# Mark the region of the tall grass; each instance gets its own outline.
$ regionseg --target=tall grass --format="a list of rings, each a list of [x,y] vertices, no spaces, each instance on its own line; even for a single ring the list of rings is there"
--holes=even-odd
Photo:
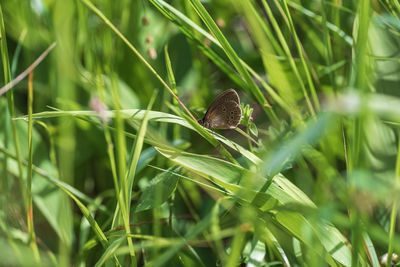
[[[400,59],[400,6],[395,0],[379,1],[296,0],[178,1],[153,0],[145,1],[26,1],[0,1],[1,48],[3,77],[0,92],[0,259],[3,266],[167,266],[367,266],[394,265],[400,253],[399,217],[400,135]],[[204,113],[214,97],[227,88],[234,88],[241,97],[243,117],[238,130],[206,130],[195,121]],[[22,72],[30,77],[18,83],[13,79]],[[55,41],[58,46],[39,57],[40,53]]]

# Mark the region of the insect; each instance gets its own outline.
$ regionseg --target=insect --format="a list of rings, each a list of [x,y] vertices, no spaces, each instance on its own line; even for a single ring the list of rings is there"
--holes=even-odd
[[[238,95],[236,91],[232,89],[228,89],[222,93],[212,102],[207,111],[204,117],[198,121],[199,124],[207,128],[222,129],[232,129],[236,128],[239,123],[241,119],[242,112],[240,106],[240,100]]]

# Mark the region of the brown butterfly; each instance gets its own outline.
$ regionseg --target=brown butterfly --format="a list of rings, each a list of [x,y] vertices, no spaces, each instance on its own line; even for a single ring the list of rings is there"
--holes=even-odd
[[[198,121],[199,124],[207,128],[222,129],[232,129],[236,128],[239,123],[241,119],[242,112],[240,106],[240,100],[238,95],[236,91],[232,89],[228,89],[221,94],[212,102],[207,111],[204,117]]]

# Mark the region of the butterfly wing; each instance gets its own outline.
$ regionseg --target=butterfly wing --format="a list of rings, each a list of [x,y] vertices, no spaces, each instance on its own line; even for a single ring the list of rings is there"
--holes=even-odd
[[[207,124],[208,128],[221,129],[234,129],[239,123],[241,119],[242,112],[240,107],[238,103],[233,101],[228,101],[221,104],[215,109],[210,112],[208,117]]]
[[[212,102],[207,111],[204,117],[204,121],[208,121],[208,120],[211,116],[212,113],[214,113],[215,109],[219,107],[222,103],[232,101],[236,103],[240,106],[240,100],[238,95],[236,91],[232,89],[228,89],[222,93]]]

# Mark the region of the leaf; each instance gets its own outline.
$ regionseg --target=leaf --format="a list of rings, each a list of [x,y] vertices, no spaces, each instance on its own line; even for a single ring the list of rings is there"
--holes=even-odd
[[[308,208],[312,210],[316,208],[314,203],[299,189],[281,174],[276,175],[270,185],[265,192],[259,191],[265,184],[268,180],[258,174],[238,166],[222,160],[206,156],[157,148],[161,154],[183,167],[196,173],[211,181],[221,187],[241,201],[256,206],[263,215],[270,216],[272,220],[312,249],[319,245],[324,248],[327,256],[327,261],[333,264],[333,259],[346,266],[351,266],[351,253],[346,240],[337,229],[328,223],[323,221],[309,220],[296,210],[281,209],[287,205],[297,204]],[[312,233],[312,241],[307,233]]]
[[[144,190],[141,196],[135,209],[135,212],[138,212],[154,208],[156,204],[157,205],[162,205],[171,195],[175,191],[179,178],[175,173],[180,173],[182,167],[175,166],[171,168],[166,172],[163,172],[156,176]],[[155,198],[158,199],[158,203],[155,203]],[[155,197],[157,193],[158,197],[156,198]]]
[[[189,229],[183,238],[180,239],[175,245],[171,246],[163,253],[157,257],[147,263],[148,266],[156,267],[161,266],[166,266],[169,259],[171,258],[177,253],[184,247],[185,247],[188,241],[190,241],[207,229],[211,223],[212,219],[212,213],[208,213],[203,219],[194,226]]]
[[[250,123],[249,126],[250,126],[249,128],[251,133],[257,137],[258,137],[258,131],[257,127],[254,123]]]
[[[216,139],[238,152],[247,158],[247,159],[256,164],[260,164],[262,161],[257,156],[236,143],[217,133],[207,130],[208,132],[207,133],[212,135]],[[93,111],[48,111],[46,112],[37,113],[32,116],[35,119],[43,119],[50,118],[67,116],[78,117],[97,117],[98,115]],[[148,116],[149,120],[155,122],[173,123],[178,124],[187,128],[194,130],[193,126],[192,126],[180,117],[170,114],[162,112],[154,111],[149,111]],[[142,120],[146,111],[138,109],[127,109],[125,110],[121,110],[119,111],[122,117],[126,119],[135,120]],[[145,137],[145,142],[146,142],[152,145],[159,145],[156,140],[150,140]],[[107,117],[112,118],[116,115],[114,111],[107,111],[106,114]],[[18,118],[16,119],[26,119],[26,115]],[[202,130],[206,130],[202,126]],[[201,127],[200,125],[197,126]]]
[[[108,240],[96,221],[90,213],[89,210],[79,199],[80,198],[98,206],[95,202],[73,187],[49,175],[43,170],[33,165],[33,170],[37,177],[45,178],[43,182],[44,186],[47,182],[47,192],[44,190],[44,196],[42,196],[38,193],[34,195],[35,204],[39,207],[52,226],[58,228],[57,213],[55,208],[60,200],[61,191],[51,189],[56,187],[66,194],[73,200],[87,220],[100,242],[104,248],[108,248]],[[14,160],[17,158],[0,147],[0,151],[2,152]],[[70,238],[65,236],[66,232],[58,232],[56,228],[55,228],[57,233],[62,238]],[[114,257],[114,263],[118,266],[120,266],[118,259]],[[37,185],[39,181],[43,181],[39,179],[32,185]],[[22,161],[24,165],[28,164],[24,161]]]
[[[120,246],[126,239],[126,236],[121,236],[123,237],[118,238],[112,242],[104,252],[97,262],[96,261],[95,267],[99,267],[105,264],[107,260],[110,260],[114,256],[116,251]]]
[[[190,3],[199,16],[210,31],[220,44],[223,50],[235,68],[241,76],[246,83],[246,87],[243,88],[248,92],[252,93],[253,95],[264,109],[267,114],[271,114],[271,110],[263,106],[267,101],[262,93],[255,83],[245,65],[241,60],[224,35],[218,27],[210,15],[199,0],[189,0]]]
[[[8,239],[2,237],[0,240],[0,250],[1,266],[31,266],[35,262],[35,258],[31,248],[27,245]],[[46,251],[40,251],[41,266],[60,266],[51,257]]]
[[[315,144],[323,137],[329,127],[330,126],[335,125],[335,116],[330,113],[323,113],[318,116],[316,120],[313,119],[309,126],[298,133],[288,140],[289,141],[284,142],[275,149],[264,162],[262,170],[267,177],[271,177],[280,172],[286,167],[298,156],[299,156],[303,149],[307,146]]]
[[[264,266],[262,265],[266,263],[264,259],[266,254],[266,248],[265,243],[264,243],[259,240],[251,240],[253,241],[247,243],[245,248],[243,252],[243,255],[248,258],[248,262],[246,266],[249,267]]]

